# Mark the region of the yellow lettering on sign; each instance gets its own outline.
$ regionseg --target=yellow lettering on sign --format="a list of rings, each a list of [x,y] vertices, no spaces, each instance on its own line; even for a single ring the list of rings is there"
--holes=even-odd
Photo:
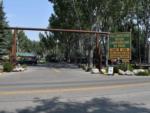
[[[119,57],[119,58],[124,59],[130,59],[130,49],[128,48],[119,48],[121,49],[117,48],[113,49],[115,48],[111,49],[110,48],[109,55],[110,59],[115,59]]]

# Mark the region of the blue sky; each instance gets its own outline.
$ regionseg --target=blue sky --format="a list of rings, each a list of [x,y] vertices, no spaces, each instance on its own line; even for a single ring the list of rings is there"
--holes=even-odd
[[[6,14],[7,20],[8,21],[10,26],[17,27],[35,27],[46,28],[48,25],[48,20],[51,15],[53,12],[52,4],[47,1],[49,0],[3,0],[4,4],[4,10]],[[40,32],[28,32],[30,31],[26,32],[26,33],[31,40],[38,40],[38,33]]]

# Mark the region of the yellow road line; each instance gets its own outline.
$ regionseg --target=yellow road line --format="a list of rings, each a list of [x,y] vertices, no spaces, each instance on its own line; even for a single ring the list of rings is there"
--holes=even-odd
[[[0,96],[7,95],[12,95],[21,94],[19,95],[24,94],[36,94],[51,93],[63,93],[72,92],[76,92],[81,91],[79,92],[98,90],[104,90],[102,91],[107,90],[111,90],[119,88],[137,87],[146,85],[150,85],[150,83],[133,83],[135,84],[131,83],[133,84],[123,84],[119,85],[103,86],[88,86],[80,87],[68,88],[64,88],[48,89],[34,89],[24,90],[8,91],[4,91],[0,92]]]

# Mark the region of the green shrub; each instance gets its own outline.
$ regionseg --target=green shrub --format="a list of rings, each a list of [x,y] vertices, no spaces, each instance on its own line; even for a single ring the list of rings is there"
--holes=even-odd
[[[114,69],[114,73],[118,73],[119,69],[120,69],[119,66],[115,66]]]
[[[150,73],[147,71],[143,72],[140,72],[136,74],[139,76],[150,76]]]
[[[133,71],[134,67],[134,65],[130,64],[123,63],[123,64],[118,65],[114,66],[114,73],[118,73],[119,71],[119,69],[124,71],[128,71],[127,70]]]
[[[126,71],[128,67],[127,64],[122,64],[114,66],[114,73],[118,73],[119,69],[125,71]]]
[[[25,64],[21,66],[24,68],[27,68],[27,65]]]
[[[124,63],[119,65],[118,64],[118,69],[120,69],[124,71],[127,71],[128,67],[128,65]]]
[[[11,72],[13,70],[13,66],[10,62],[6,62],[3,64],[3,68],[4,72]]]
[[[133,71],[135,69],[135,65],[133,64],[127,64],[127,69],[131,71]]]

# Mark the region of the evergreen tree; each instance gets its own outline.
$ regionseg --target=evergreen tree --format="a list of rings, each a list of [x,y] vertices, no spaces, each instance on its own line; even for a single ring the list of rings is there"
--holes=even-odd
[[[19,33],[17,35],[18,40],[17,41],[18,45],[17,43],[17,48],[18,50],[16,51],[21,52],[31,52],[32,50],[32,42],[27,36],[24,31],[19,31]]]
[[[8,26],[8,23],[6,21],[5,12],[3,10],[3,3],[4,2],[0,1],[0,57],[2,57],[2,55],[5,55],[9,53],[8,49],[9,51],[11,47],[11,36],[12,36],[10,31],[8,30],[3,29]]]

